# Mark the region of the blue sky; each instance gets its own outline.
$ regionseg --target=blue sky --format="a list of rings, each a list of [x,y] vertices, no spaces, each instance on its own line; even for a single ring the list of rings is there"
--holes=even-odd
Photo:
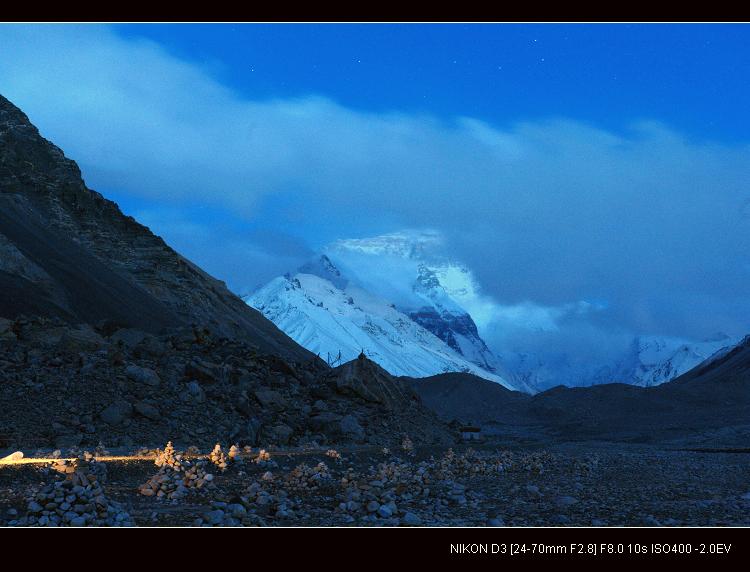
[[[749,333],[750,161],[750,30],[747,26],[691,25],[215,25],[0,26],[0,91],[26,111],[42,132],[79,163],[87,183],[145,223],[180,251],[243,294],[294,267],[331,240],[411,229],[434,229],[445,235],[449,253],[470,265],[486,294],[499,304],[527,304],[557,315],[583,301],[597,301],[590,315],[559,319],[559,335],[568,346],[599,347],[624,334],[655,334],[700,339],[721,330],[736,336]]]
[[[219,80],[252,99],[326,94],[346,106],[369,111],[398,110],[442,116],[471,115],[503,126],[518,120],[548,116],[562,116],[591,122],[608,129],[621,130],[636,118],[656,118],[697,137],[745,140],[750,124],[746,101],[750,98],[748,28],[742,25],[443,25],[268,25],[120,25],[115,28],[122,36],[151,38],[175,55],[209,67]]]

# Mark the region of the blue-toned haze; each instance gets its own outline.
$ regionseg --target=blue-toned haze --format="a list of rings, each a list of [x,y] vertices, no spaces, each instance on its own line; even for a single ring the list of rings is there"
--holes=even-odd
[[[639,333],[700,340],[720,331],[736,337],[750,332],[750,109],[750,29],[746,26],[417,25],[407,26],[263,25],[23,26],[0,26],[0,92],[26,111],[42,132],[79,163],[89,186],[103,193],[236,291],[244,294],[305,261],[313,252],[336,239],[371,236],[407,229],[432,229],[442,234],[448,252],[474,270],[484,295],[502,308],[526,308],[522,313],[507,312],[483,333],[500,354],[509,347],[564,352],[578,359],[596,360]],[[542,316],[552,324],[542,333],[528,326],[528,316]]]

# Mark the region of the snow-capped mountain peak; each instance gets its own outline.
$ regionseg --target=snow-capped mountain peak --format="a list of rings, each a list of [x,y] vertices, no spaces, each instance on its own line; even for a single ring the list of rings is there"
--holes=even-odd
[[[723,334],[698,342],[691,342],[677,338],[650,336],[642,336],[636,337],[633,343],[633,351],[621,368],[621,374],[626,382],[641,386],[654,386],[671,380],[695,367],[726,347],[734,345],[737,341]]]
[[[471,373],[498,382],[511,389],[516,389],[511,382],[476,365],[457,352],[437,336],[394,307],[392,303],[351,284],[342,289],[319,275],[299,273],[292,277],[279,277],[245,300],[260,311],[297,342],[332,363],[344,362],[355,358],[364,349],[367,356],[394,375],[421,377],[447,372],[461,371]]]
[[[469,269],[444,255],[444,240],[441,234],[432,230],[409,230],[368,238],[338,240],[324,249],[327,255],[352,281],[385,298],[394,301],[399,310],[440,338],[455,351],[488,372],[499,373],[503,371],[500,363],[481,337],[472,314],[473,308],[484,309],[478,287]],[[506,373],[500,373],[504,377],[511,377]]]

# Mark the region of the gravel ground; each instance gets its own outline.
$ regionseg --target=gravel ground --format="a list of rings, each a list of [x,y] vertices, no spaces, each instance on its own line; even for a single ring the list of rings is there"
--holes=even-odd
[[[472,453],[462,446],[447,458],[445,449],[418,449],[415,455],[371,449],[342,450],[340,462],[323,452],[274,452],[271,463],[264,466],[248,461],[217,473],[211,488],[175,503],[139,495],[137,490],[157,469],[151,460],[107,462],[106,495],[124,506],[137,526],[200,525],[371,526],[415,525],[436,526],[729,526],[750,525],[750,452],[708,452],[667,450],[654,447],[600,443],[500,449],[485,444]],[[38,465],[0,466],[0,525],[14,524],[26,514],[27,499],[51,479]],[[322,461],[326,469],[314,469]],[[297,467],[293,480],[289,474]]]

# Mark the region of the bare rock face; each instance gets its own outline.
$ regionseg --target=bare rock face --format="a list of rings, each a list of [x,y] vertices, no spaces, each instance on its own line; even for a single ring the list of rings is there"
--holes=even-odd
[[[403,382],[393,377],[377,364],[361,354],[358,358],[336,368],[329,374],[329,379],[333,381],[338,392],[345,395],[355,395],[366,401],[383,405],[390,410],[417,399],[416,394]]]
[[[224,283],[213,278],[169,247],[164,241],[131,217],[125,216],[114,202],[87,188],[76,163],[65,157],[61,150],[41,136],[26,115],[0,95],[0,292],[0,317],[15,318],[22,314],[60,317],[72,323],[96,324],[104,319],[152,333],[185,324],[199,324],[227,337],[239,337],[255,345],[262,351],[295,361],[306,361],[314,357],[282,333],[269,321],[228,290]]]

